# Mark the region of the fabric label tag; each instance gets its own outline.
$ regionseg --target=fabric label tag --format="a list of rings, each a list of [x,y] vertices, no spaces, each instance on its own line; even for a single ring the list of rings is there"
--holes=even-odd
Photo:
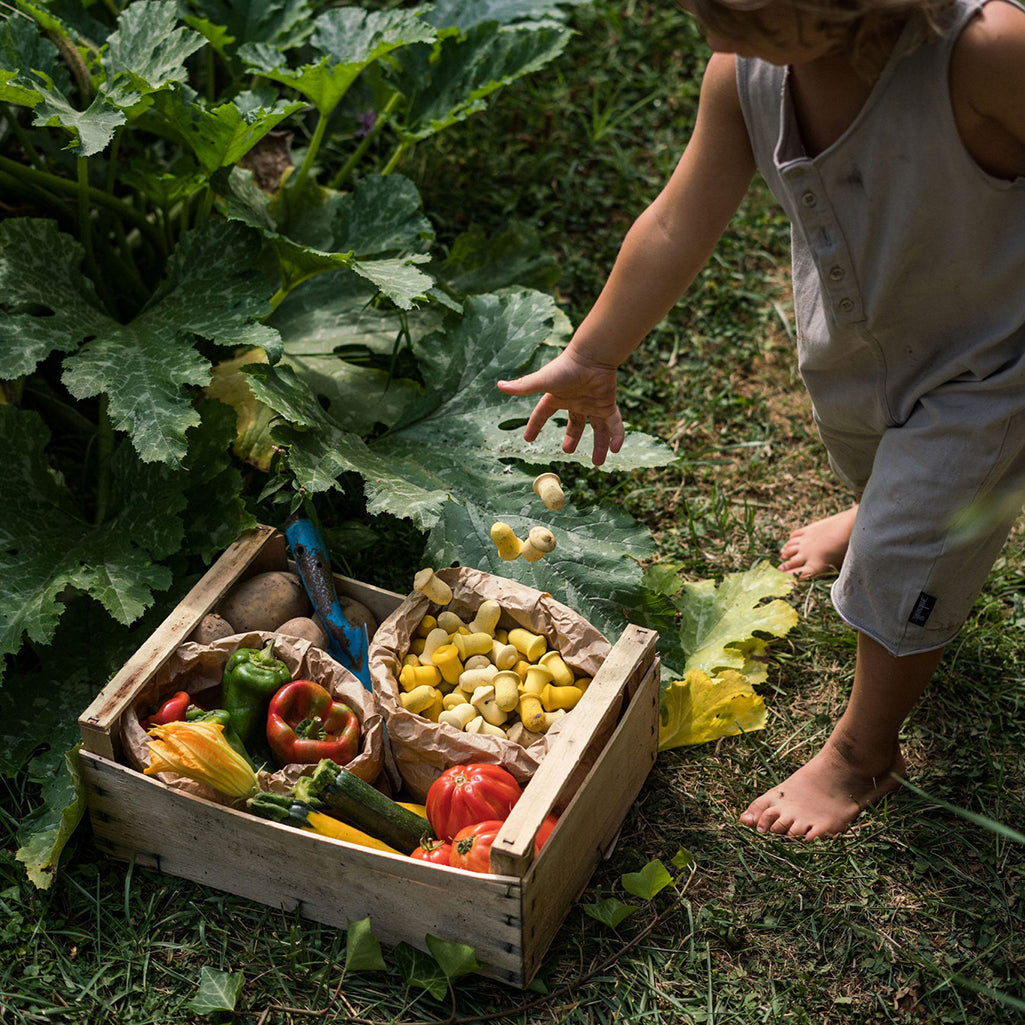
[[[908,620],[912,624],[918,626],[924,626],[936,603],[937,598],[924,592],[920,592]]]

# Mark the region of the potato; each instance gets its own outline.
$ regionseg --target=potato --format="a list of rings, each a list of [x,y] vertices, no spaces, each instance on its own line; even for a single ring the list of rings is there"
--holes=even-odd
[[[280,625],[274,632],[287,636],[305,639],[309,640],[313,645],[326,650],[328,642],[327,634],[316,619],[308,617],[296,617]]]
[[[286,571],[272,571],[256,575],[238,584],[228,592],[217,611],[235,627],[236,632],[262,631],[273,632],[278,625],[294,618],[306,616],[310,610],[310,602],[299,576]]]
[[[208,645],[223,637],[229,636],[237,632],[229,621],[216,613],[210,613],[203,617],[190,636],[189,640],[199,644]]]
[[[367,631],[368,639],[372,639],[378,627],[377,620],[368,607],[356,600],[344,594],[338,594],[339,601],[346,620],[352,626],[364,625]]]

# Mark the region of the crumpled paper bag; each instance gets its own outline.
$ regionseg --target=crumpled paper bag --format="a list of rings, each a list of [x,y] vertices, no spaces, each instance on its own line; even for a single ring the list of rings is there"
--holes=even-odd
[[[179,646],[168,661],[159,669],[133,710],[121,719],[122,744],[128,764],[142,772],[149,764],[148,735],[139,722],[140,716],[180,689],[187,691],[196,703],[206,707],[217,707],[223,669],[230,655],[240,647],[261,649],[274,637],[274,654],[288,666],[294,679],[311,679],[325,687],[333,696],[353,709],[361,724],[360,751],[345,767],[367,782],[375,783],[384,765],[384,726],[374,696],[364,688],[358,678],[324,651],[304,639],[266,632],[254,631],[222,638],[208,645],[187,642]],[[272,772],[262,770],[258,775],[261,789],[286,794],[301,775],[310,773],[316,766],[292,764]],[[157,773],[156,778],[175,788],[224,804],[237,803],[205,784],[171,773]]]
[[[495,736],[465,733],[447,724],[433,722],[404,708],[399,699],[398,669],[425,614],[441,611],[423,595],[414,592],[380,625],[370,645],[370,671],[379,706],[384,717],[391,751],[406,787],[422,801],[431,783],[449,766],[474,762],[499,763],[524,784],[529,780],[566,722],[572,718],[572,711],[555,723],[545,736],[526,748],[513,741]],[[611,643],[583,617],[547,594],[519,582],[467,567],[443,569],[435,574],[451,587],[454,599],[444,607],[469,622],[484,599],[497,600],[503,609],[499,627],[523,626],[543,635],[579,675],[594,676],[611,650]]]

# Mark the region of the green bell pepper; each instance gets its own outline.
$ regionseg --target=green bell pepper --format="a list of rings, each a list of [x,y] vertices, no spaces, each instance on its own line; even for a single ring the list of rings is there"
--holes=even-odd
[[[292,675],[288,666],[273,654],[273,637],[263,649],[239,648],[229,656],[222,678],[222,703],[230,718],[230,722],[246,750],[258,756],[267,751],[266,722],[270,699],[280,687],[291,681]]]
[[[253,767],[253,762],[232,725],[229,712],[225,709],[214,709],[207,711],[197,707],[193,707],[186,712],[185,721],[192,722],[208,722],[219,723],[224,727],[223,736],[227,743]]]

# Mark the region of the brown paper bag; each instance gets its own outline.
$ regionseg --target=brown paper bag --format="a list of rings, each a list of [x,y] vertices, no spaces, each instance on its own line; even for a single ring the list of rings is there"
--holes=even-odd
[[[524,784],[529,780],[572,711],[553,726],[543,738],[526,747],[502,737],[465,733],[445,723],[434,723],[404,708],[399,699],[398,671],[425,614],[436,614],[440,609],[421,594],[412,592],[380,626],[370,646],[370,670],[379,705],[387,727],[389,744],[405,786],[422,801],[431,783],[449,766],[474,762],[499,763]],[[443,569],[436,574],[452,588],[453,600],[444,607],[469,622],[484,599],[494,599],[503,609],[500,627],[522,626],[544,635],[550,644],[579,675],[594,676],[611,649],[610,642],[585,619],[547,594],[512,580],[470,568]]]
[[[128,764],[141,771],[149,764],[148,736],[140,723],[140,714],[179,690],[187,690],[197,704],[216,708],[224,667],[230,655],[239,647],[262,649],[271,638],[275,639],[274,652],[291,670],[293,679],[311,679],[325,687],[335,699],[343,702],[353,709],[361,724],[360,751],[345,768],[372,784],[381,773],[384,757],[384,730],[382,718],[373,695],[363,687],[358,678],[323,650],[300,638],[256,631],[222,638],[208,645],[187,642],[181,645],[155,675],[134,711],[127,712],[121,723],[122,744]],[[260,788],[286,794],[302,774],[311,772],[314,766],[294,764],[272,772],[260,771]],[[170,773],[158,773],[156,777],[171,786],[225,804],[233,801],[204,784]]]

